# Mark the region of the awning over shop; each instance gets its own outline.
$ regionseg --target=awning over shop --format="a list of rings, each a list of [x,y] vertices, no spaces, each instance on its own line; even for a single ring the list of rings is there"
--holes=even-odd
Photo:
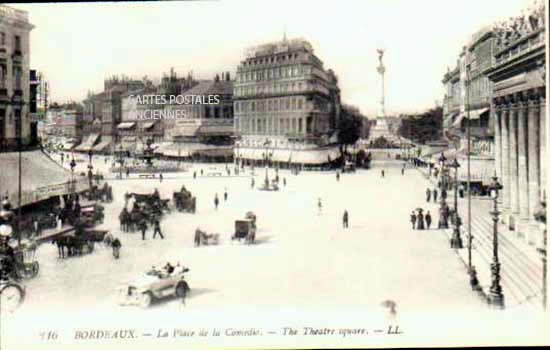
[[[76,151],[88,151],[93,148],[93,147],[97,141],[100,135],[95,133],[88,135],[88,136],[80,145],[75,148]]]
[[[481,108],[483,109],[478,109],[470,111],[469,113],[467,112],[466,111],[465,116],[468,120],[468,118],[471,120],[475,120],[479,119],[481,115],[489,110],[489,108]]]
[[[147,130],[151,128],[155,125],[155,121],[151,122],[147,122],[142,125],[142,128],[145,130]]]
[[[451,113],[444,119],[443,126],[447,128],[452,126],[454,118],[455,118],[461,113]]]
[[[135,122],[124,122],[119,124],[118,124],[117,128],[120,129],[129,129],[135,126]]]
[[[202,135],[229,135],[233,134],[233,126],[229,125],[230,126],[214,125],[210,125],[206,126],[201,126],[198,132]]]
[[[337,159],[340,157],[340,151],[336,148],[327,148],[323,149],[298,150],[282,149],[270,149],[267,151],[271,154],[271,160],[278,162],[287,162],[305,164],[323,164],[328,163]],[[266,150],[261,148],[240,148],[235,150],[235,154],[240,158],[254,160],[264,160]]]
[[[195,136],[200,128],[200,125],[187,125],[185,126],[176,127],[178,128],[173,133],[174,136]]]
[[[462,121],[465,117],[466,116],[465,113],[461,113],[455,120],[452,125],[454,127],[460,127]]]
[[[102,152],[108,150],[111,145],[111,141],[109,140],[105,141],[102,141],[98,144],[93,147],[93,151]]]
[[[21,183],[22,193],[21,200],[21,204],[25,205],[40,201],[55,196],[71,193],[73,189],[71,172],[63,168],[42,151],[31,151],[27,152],[22,152]],[[8,152],[6,153],[0,153],[0,164],[11,169],[8,171],[0,171],[0,193],[5,194],[6,192],[13,207],[18,205],[18,173],[17,169],[18,161],[18,152]],[[74,190],[78,192],[87,189],[88,183],[86,178],[74,174]]]
[[[486,185],[491,184],[495,169],[495,164],[494,159],[489,158],[485,158],[472,156],[470,159],[470,181],[475,182],[481,182]],[[467,161],[464,157],[461,162],[459,158],[459,163],[461,163],[461,167],[459,167],[458,173],[458,177],[459,181],[467,182],[468,178]]]

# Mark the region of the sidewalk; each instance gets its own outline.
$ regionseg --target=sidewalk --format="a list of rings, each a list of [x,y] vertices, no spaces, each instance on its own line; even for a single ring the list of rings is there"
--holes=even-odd
[[[542,311],[542,284],[543,266],[540,254],[536,251],[536,247],[527,244],[524,238],[520,238],[513,231],[509,231],[505,225],[498,223],[498,256],[500,264],[501,285],[506,309],[515,308],[527,309],[533,311]],[[471,223],[472,245],[472,264],[476,269],[479,282],[486,296],[489,292],[491,284],[491,272],[490,265],[493,259],[493,224],[492,217],[489,213],[494,202],[486,197],[472,197],[471,205],[472,219]],[[462,219],[461,236],[464,248],[454,250],[468,268],[468,222],[467,199],[458,199],[458,211]],[[453,231],[452,227],[443,231],[449,237],[449,247]],[[454,193],[450,193],[447,200],[451,207],[454,202]],[[417,169],[427,177],[427,169],[419,168]],[[427,178],[435,186],[435,177]]]

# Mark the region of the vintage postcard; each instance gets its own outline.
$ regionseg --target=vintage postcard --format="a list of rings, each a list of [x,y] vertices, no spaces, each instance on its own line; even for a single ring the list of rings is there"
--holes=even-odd
[[[546,1],[355,0],[335,1],[196,0],[186,1],[7,3],[0,5],[0,349],[187,349],[471,347],[478,346],[550,345],[548,308],[547,253],[550,128],[548,81],[548,10]]]

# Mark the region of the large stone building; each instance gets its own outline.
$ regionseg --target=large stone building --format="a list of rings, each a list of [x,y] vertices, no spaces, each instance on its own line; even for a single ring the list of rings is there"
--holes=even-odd
[[[118,135],[117,128],[121,121],[122,117],[122,96],[130,91],[137,91],[143,89],[145,86],[144,82],[140,80],[133,80],[126,77],[120,77],[115,76],[104,81],[104,97],[102,115],[102,140],[105,141],[109,140],[118,141]]]
[[[30,116],[31,108],[34,102],[31,96],[31,85],[35,85],[35,80],[30,82],[31,73],[29,68],[30,56],[30,32],[33,27],[29,22],[27,12],[0,5],[0,164],[3,168],[0,172],[0,191],[2,197],[7,196],[13,208],[20,207],[70,193],[83,190],[87,184],[86,179],[73,174],[60,166],[39,148],[37,144],[33,144],[33,122]]]
[[[158,149],[157,153],[162,154],[167,157],[177,157],[210,160],[229,160],[233,155],[234,114],[233,109],[233,83],[229,73],[222,73],[221,78],[218,74],[215,79],[199,81],[190,88],[180,93],[189,98],[193,96],[201,96],[202,102],[206,102],[210,96],[213,103],[170,104],[165,106],[166,112],[172,115],[179,112],[181,117],[177,118],[168,118],[163,120],[165,127],[165,139],[173,142]]]
[[[30,70],[30,31],[35,27],[29,22],[27,12],[0,5],[0,149],[8,149],[16,146],[18,135],[21,135],[21,142],[25,145],[31,144],[31,129],[29,121],[29,114],[30,92],[29,86]]]
[[[328,146],[334,133],[340,116],[340,92],[337,78],[332,70],[325,70],[322,61],[316,56],[310,43],[302,39],[288,40],[284,40],[255,47],[249,50],[247,57],[238,66],[234,92],[235,120],[235,133],[241,137],[238,143],[237,157],[247,161],[262,161],[267,147],[272,161],[283,163],[325,163],[336,156],[328,151],[310,160],[306,150],[319,151],[319,147]]]
[[[510,228],[526,238],[529,243],[543,245],[540,227],[534,222],[534,215],[542,199],[546,198],[546,177],[548,161],[546,125],[547,121],[545,96],[546,84],[545,43],[547,43],[544,5],[542,1],[538,7],[534,8],[527,15],[509,19],[495,27],[494,32],[496,39],[493,65],[487,69],[485,73],[493,83],[493,92],[491,102],[491,112],[494,122],[496,157],[496,171],[503,186],[503,206],[504,216]]]

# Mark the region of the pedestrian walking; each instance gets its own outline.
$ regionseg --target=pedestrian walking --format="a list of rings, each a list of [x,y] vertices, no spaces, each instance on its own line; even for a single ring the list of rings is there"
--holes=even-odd
[[[438,192],[436,188],[433,189],[433,194],[434,202],[437,202],[438,194]]]
[[[404,166],[401,170],[401,174],[404,175],[405,170]]]
[[[227,189],[225,189],[224,194],[224,201],[227,201],[228,196]]]
[[[201,176],[203,176],[203,169],[200,170]]]
[[[417,229],[420,230],[424,230],[424,215],[422,214],[422,210],[420,209],[417,215]]]
[[[253,189],[255,185],[255,183],[254,178],[251,178],[251,188]]]
[[[340,174],[338,170],[336,173],[336,180],[339,181],[340,179]]]
[[[427,230],[430,230],[430,228],[432,220],[431,215],[429,211],[427,211],[425,218]]]
[[[464,185],[462,184],[460,184],[459,191],[458,189],[460,198],[464,198],[464,190],[465,192]]]
[[[431,197],[431,191],[428,187],[428,189],[426,189],[426,200],[429,204]]]
[[[161,239],[164,239],[164,237],[161,231],[159,218],[156,216],[155,215],[154,222],[154,227],[153,238],[154,240],[158,232],[159,236],[160,234]]]
[[[286,178],[283,178],[283,183],[285,187],[286,185]]]
[[[417,227],[415,227],[416,221],[416,215],[414,211],[412,211],[410,217],[410,221],[412,224],[412,228],[413,230]]]
[[[218,195],[216,192],[214,201],[215,207],[216,211],[218,209],[219,201]]]
[[[318,214],[321,215],[322,213],[322,205],[321,198],[319,198],[318,201]]]
[[[196,179],[196,171],[194,171],[193,174],[193,178]]]
[[[163,180],[163,176],[161,172],[159,175],[159,180],[161,184]]]
[[[381,173],[382,178],[384,178],[385,174],[385,172],[382,168]]]
[[[349,218],[349,216],[347,210],[345,210],[343,216],[343,228],[348,228]]]
[[[142,240],[145,240],[145,238],[147,227],[146,219],[142,218],[139,223],[139,228],[142,234]]]

